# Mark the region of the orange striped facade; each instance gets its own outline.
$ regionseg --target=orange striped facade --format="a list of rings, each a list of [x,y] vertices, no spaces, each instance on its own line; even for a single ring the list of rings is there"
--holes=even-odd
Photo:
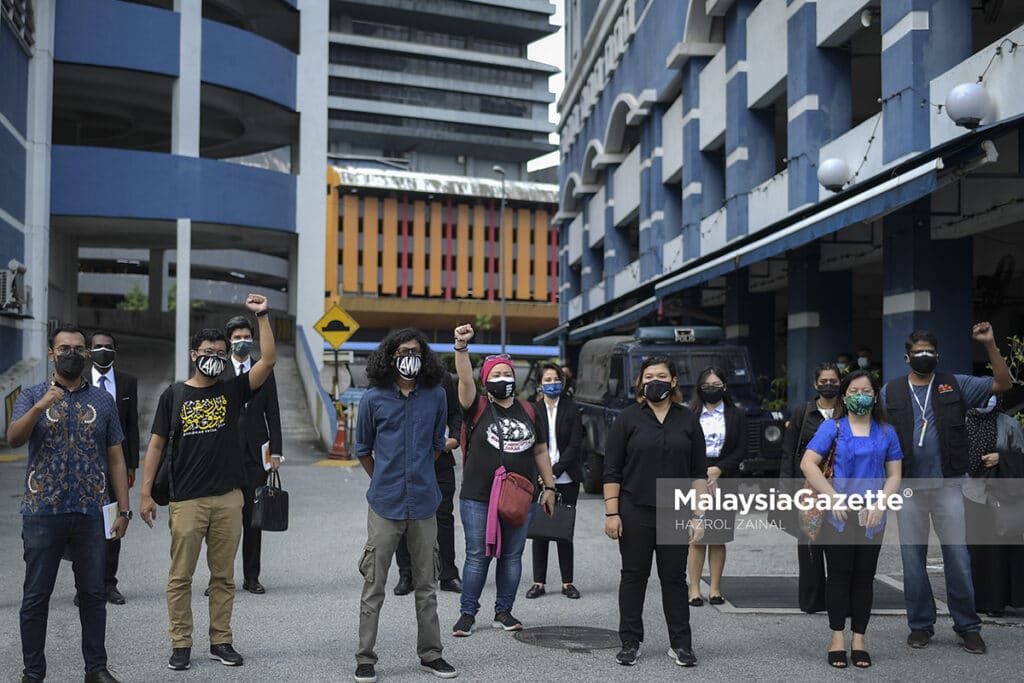
[[[555,206],[541,205],[506,204],[503,244],[499,246],[499,200],[461,196],[429,196],[409,194],[379,196],[368,191],[350,192],[341,187],[328,202],[325,296],[330,299],[338,295],[373,295],[390,297],[495,300],[500,299],[499,272],[503,273],[506,298],[511,301],[555,303],[557,294],[557,229],[549,222]],[[502,272],[500,263],[509,264]]]

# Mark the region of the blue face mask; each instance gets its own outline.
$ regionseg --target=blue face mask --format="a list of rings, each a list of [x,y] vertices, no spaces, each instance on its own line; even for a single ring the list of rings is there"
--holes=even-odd
[[[557,398],[562,393],[563,387],[563,383],[559,382],[553,382],[555,383],[542,384],[542,392],[548,397],[553,398]]]

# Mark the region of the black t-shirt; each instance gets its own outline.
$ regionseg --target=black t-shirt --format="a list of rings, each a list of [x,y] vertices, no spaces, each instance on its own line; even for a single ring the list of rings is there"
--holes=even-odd
[[[546,445],[548,438],[546,427],[543,420],[532,420],[517,399],[508,409],[493,403],[489,403],[475,428],[472,424],[480,397],[478,393],[476,400],[463,413],[467,428],[472,428],[464,470],[461,497],[470,500],[488,502],[495,472],[502,463],[508,470],[525,476],[532,482],[537,482],[537,474],[534,458],[534,448],[536,444]],[[500,423],[502,432],[499,440],[496,418]],[[498,450],[503,441],[504,455]]]
[[[174,495],[173,500],[177,502],[208,496],[222,495],[245,484],[244,460],[238,434],[239,413],[252,396],[247,373],[230,379],[222,380],[207,388],[197,388],[186,385],[181,412],[180,439],[173,455],[172,466]],[[166,438],[171,430],[173,403],[172,388],[168,387],[161,395],[154,418],[152,433]]]

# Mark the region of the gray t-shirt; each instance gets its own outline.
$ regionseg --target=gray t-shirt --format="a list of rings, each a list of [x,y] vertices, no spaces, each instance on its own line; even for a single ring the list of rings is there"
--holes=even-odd
[[[913,457],[907,477],[926,479],[930,478],[943,479],[940,440],[933,409],[935,396],[940,387],[932,382],[930,397],[928,384],[924,386],[910,385],[913,393],[910,400],[914,416],[913,447]],[[992,378],[957,374],[956,377],[966,409],[983,407],[991,396]],[[921,446],[920,435],[926,418],[929,423]],[[886,406],[886,387],[883,387],[881,394],[882,408]],[[926,409],[922,414],[921,405]]]

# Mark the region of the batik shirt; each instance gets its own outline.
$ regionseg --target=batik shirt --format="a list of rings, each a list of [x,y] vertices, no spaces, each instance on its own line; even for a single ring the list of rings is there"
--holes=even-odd
[[[123,443],[124,438],[115,403],[108,392],[83,382],[79,388],[64,392],[64,397],[41,415],[29,438],[29,452],[21,514],[30,516],[74,513],[101,516],[101,506],[108,502],[107,483],[107,448]],[[24,389],[17,398],[11,418],[12,423],[25,415],[50,389],[51,383],[45,382]]]

